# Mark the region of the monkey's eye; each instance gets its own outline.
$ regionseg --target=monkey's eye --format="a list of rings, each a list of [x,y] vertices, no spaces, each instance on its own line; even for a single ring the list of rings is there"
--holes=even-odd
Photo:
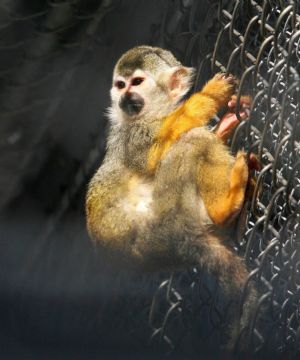
[[[125,88],[125,84],[126,85],[124,81],[118,80],[120,81],[116,81],[115,85],[118,89],[122,89]]]
[[[144,80],[144,78],[140,77],[135,77],[137,78],[133,78],[131,83],[133,87],[134,86],[137,86],[141,84]]]

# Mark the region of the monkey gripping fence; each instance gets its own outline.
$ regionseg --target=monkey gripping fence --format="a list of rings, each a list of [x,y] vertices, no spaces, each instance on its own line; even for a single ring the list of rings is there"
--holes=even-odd
[[[201,10],[195,1],[183,1],[174,1],[177,5],[175,11],[173,0],[169,2],[161,29],[162,44],[197,69],[197,80],[202,83],[218,71],[235,74],[239,79],[238,100],[242,94],[251,94],[253,99],[249,119],[240,122],[233,135],[230,145],[233,152],[243,148],[249,153],[256,153],[263,167],[257,175],[257,180],[252,199],[245,203],[234,248],[244,259],[249,272],[249,279],[254,280],[259,290],[259,300],[250,326],[252,350],[254,354],[287,354],[292,357],[300,352],[300,234],[299,230],[300,170],[300,95],[300,14],[300,2],[292,1],[252,0],[220,1],[211,6],[200,32]],[[203,345],[211,341],[211,345],[226,343],[226,312],[230,306],[219,300],[217,285],[197,268],[185,273],[173,274],[160,284],[154,297],[150,315],[150,323],[153,329],[152,339],[167,344],[171,350],[188,341],[199,347],[199,354]],[[235,109],[238,117],[239,109]]]
[[[241,121],[229,143],[233,152],[243,148],[258,155],[263,168],[257,175],[257,181],[252,200],[245,204],[233,247],[245,260],[251,278],[257,285],[260,296],[253,320],[250,325],[253,353],[276,353],[294,355],[299,354],[300,340],[300,261],[299,252],[300,146],[299,111],[300,1],[276,0],[229,0],[225,1],[169,0],[164,2],[164,15],[160,24],[153,28],[153,45],[163,46],[173,51],[185,64],[194,66],[197,70],[195,90],[216,72],[223,71],[236,75],[240,80],[238,95],[250,93],[253,99],[249,120]],[[98,26],[105,14],[119,7],[120,0],[90,1],[80,0],[27,2],[17,1],[0,3],[1,26],[0,59],[1,88],[6,88],[1,95],[1,149],[9,155],[4,162],[9,177],[9,183],[1,176],[1,206],[8,202],[17,187],[20,177],[32,163],[34,153],[47,132],[77,68],[85,62],[97,44],[110,43],[104,27],[99,35]],[[150,325],[152,329],[152,340],[164,345],[171,351],[175,348],[194,349],[195,354],[201,354],[206,344],[209,348],[226,343],[226,326],[231,305],[222,298],[216,281],[198,268],[165,277],[155,292],[150,313]],[[99,155],[98,144],[90,152],[86,161],[82,163],[49,220],[38,246],[30,254],[28,266],[34,270],[41,253],[49,248],[49,238],[58,228],[73,199],[84,186]],[[137,319],[136,311],[129,313],[131,324]],[[22,135],[22,126],[25,134],[34,133],[34,140]],[[28,102],[28,92],[35,99]],[[17,150],[19,142],[22,146],[21,151]],[[127,308],[132,311],[132,301]]]

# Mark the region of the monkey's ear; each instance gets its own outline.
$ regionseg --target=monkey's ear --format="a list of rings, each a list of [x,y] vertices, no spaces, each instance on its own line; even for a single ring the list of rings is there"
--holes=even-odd
[[[164,72],[164,76],[163,76],[167,86],[170,92],[171,97],[175,99],[179,99],[185,95],[189,90],[192,84],[194,74],[194,70],[195,69],[181,66],[176,66],[178,67],[173,67],[170,69]]]

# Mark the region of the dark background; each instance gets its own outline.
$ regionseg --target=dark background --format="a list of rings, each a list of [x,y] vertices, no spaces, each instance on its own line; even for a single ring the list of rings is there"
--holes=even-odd
[[[151,356],[152,350],[147,346],[151,330],[148,324],[149,306],[160,276],[133,274],[110,266],[93,247],[89,241],[85,227],[84,198],[88,181],[101,162],[105,148],[106,108],[109,104],[109,94],[113,65],[123,52],[134,45],[154,43],[163,14],[165,2],[140,0],[122,1],[28,1],[17,0],[0,2],[0,207],[1,211],[0,226],[0,345],[1,359],[54,359],[106,358],[126,358]]]

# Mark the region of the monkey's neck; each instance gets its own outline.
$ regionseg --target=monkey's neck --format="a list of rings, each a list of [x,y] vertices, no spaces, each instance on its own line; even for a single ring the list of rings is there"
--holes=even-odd
[[[111,127],[108,142],[108,149],[109,157],[114,157],[118,163],[120,160],[125,166],[139,173],[146,174],[148,153],[150,148],[154,141],[154,139],[162,123],[163,119],[154,119],[151,121],[138,121],[130,123],[114,124]]]

